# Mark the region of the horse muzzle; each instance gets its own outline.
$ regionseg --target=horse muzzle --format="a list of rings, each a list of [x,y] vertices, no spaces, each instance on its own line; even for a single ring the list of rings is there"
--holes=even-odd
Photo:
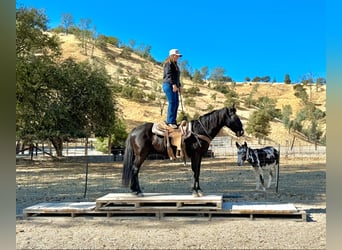
[[[236,134],[237,137],[240,137],[244,135],[244,130],[240,130],[242,131],[237,131]]]

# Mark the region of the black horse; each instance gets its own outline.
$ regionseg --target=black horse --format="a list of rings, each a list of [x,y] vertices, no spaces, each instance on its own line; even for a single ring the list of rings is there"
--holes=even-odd
[[[232,130],[238,136],[242,136],[244,132],[242,124],[239,118],[236,114],[236,109],[234,106],[230,108],[226,107],[222,109],[213,111],[200,117],[196,120],[191,120],[192,131],[192,135],[185,140],[186,155],[191,159],[191,165],[194,176],[194,184],[192,188],[194,196],[203,196],[199,183],[200,169],[203,155],[207,152],[209,145],[207,137],[211,141],[218,133],[222,127],[226,126]],[[133,129],[127,137],[123,165],[122,184],[127,187],[130,183],[130,188],[133,193],[139,196],[143,196],[142,192],[140,188],[138,175],[141,166],[149,154],[154,153],[158,153],[167,155],[167,150],[164,139],[163,137],[152,133],[152,129],[153,123],[145,123]],[[173,148],[174,152],[177,148]]]

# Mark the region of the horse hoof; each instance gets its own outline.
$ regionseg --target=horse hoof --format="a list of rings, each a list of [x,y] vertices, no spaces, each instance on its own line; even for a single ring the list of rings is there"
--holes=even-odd
[[[192,194],[193,197],[199,197],[199,195],[197,191],[193,191]]]
[[[139,192],[136,191],[132,192],[133,195],[139,197],[143,197],[144,196],[142,192]]]
[[[199,197],[203,197],[204,195],[204,194],[200,189],[197,193]]]

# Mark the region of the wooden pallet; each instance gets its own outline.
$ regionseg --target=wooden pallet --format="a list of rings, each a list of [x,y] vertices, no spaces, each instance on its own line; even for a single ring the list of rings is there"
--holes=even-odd
[[[240,202],[236,203],[230,202],[224,202],[222,209],[225,211],[229,211],[229,214],[234,215],[247,215],[251,219],[259,217],[268,218],[266,217],[273,218],[296,218],[303,221],[307,221],[307,216],[305,211],[300,211],[291,203],[287,203],[279,204],[275,203],[259,202]]]
[[[259,202],[230,202],[222,201],[222,196],[212,195],[208,195],[201,197],[193,197],[189,195],[157,194],[147,194],[143,197],[136,197],[129,194],[109,194],[96,200],[96,202],[70,202],[48,203],[41,203],[24,209],[23,212],[24,217],[59,216],[97,216],[135,218],[148,217],[152,217],[160,219],[170,217],[208,218],[209,220],[216,217],[233,218],[247,218],[251,219],[262,218],[278,218],[285,219],[289,218],[303,221],[307,221],[306,211],[300,211],[292,204],[282,204]]]
[[[172,194],[165,194],[147,193],[142,197],[138,197],[134,195],[130,194],[122,194],[110,193],[96,200],[96,210],[127,210],[152,209],[166,209],[185,210],[192,209],[190,210],[201,209],[211,209],[216,210],[222,208],[222,201],[223,203],[222,195],[208,195],[200,197],[193,197],[192,195]]]
[[[23,213],[24,217],[28,217],[38,215],[70,215],[73,217],[80,214],[84,214],[95,213],[96,203],[94,202],[47,202],[45,203],[41,203],[28,207],[23,210]]]

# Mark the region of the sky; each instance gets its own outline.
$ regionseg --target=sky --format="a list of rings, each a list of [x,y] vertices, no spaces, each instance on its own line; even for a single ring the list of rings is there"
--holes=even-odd
[[[175,0],[171,1],[155,0],[144,1],[138,0],[100,0],[96,1],[84,0],[61,0],[57,1],[39,0],[16,0],[16,7],[24,6],[39,9],[44,9],[49,20],[48,27],[53,28],[60,25],[62,14],[72,14],[75,24],[79,24],[81,18],[91,19],[91,27],[95,26],[98,34],[116,37],[121,41],[128,45],[131,40],[135,41],[137,46],[141,44],[151,46],[151,55],[158,61],[163,61],[168,55],[168,51],[173,48],[177,48],[184,55],[180,60],[186,60],[192,71],[207,66],[210,72],[215,68],[219,67],[225,69],[225,76],[229,76],[236,82],[245,81],[246,76],[250,78],[269,76],[272,81],[283,82],[286,74],[290,75],[291,82],[297,82],[309,75],[315,78],[322,77],[326,78],[326,55],[325,32],[326,1],[322,0],[191,0]]]

